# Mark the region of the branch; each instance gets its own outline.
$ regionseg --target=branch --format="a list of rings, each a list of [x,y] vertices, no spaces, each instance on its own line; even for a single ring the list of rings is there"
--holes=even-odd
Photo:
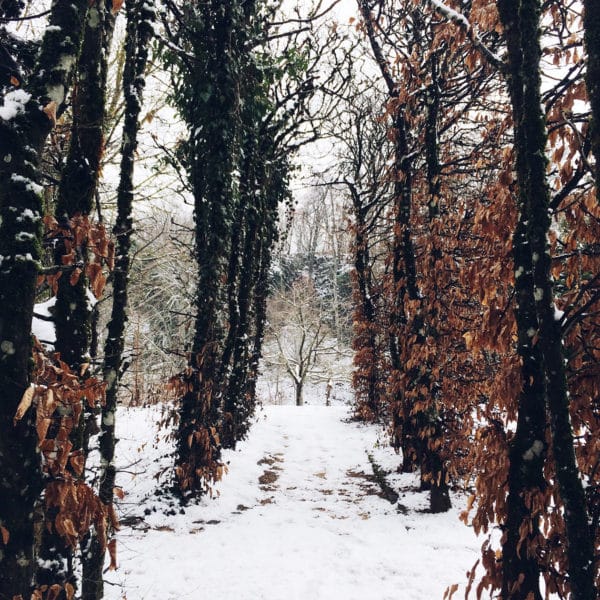
[[[506,65],[503,60],[494,53],[491,49],[486,46],[474,30],[473,27],[466,17],[449,7],[439,0],[427,0],[431,6],[433,10],[439,13],[463,30],[463,31],[474,46],[487,60],[487,61],[501,72],[506,74]]]

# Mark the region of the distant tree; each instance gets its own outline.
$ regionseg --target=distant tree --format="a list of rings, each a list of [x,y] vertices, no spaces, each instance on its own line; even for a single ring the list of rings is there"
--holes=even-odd
[[[354,270],[352,276],[354,314],[352,347],[355,351],[353,381],[356,417],[368,421],[379,421],[389,417],[389,407],[385,390],[386,378],[385,374],[389,369],[387,350],[389,336],[387,324],[389,319],[382,304],[383,290],[381,279],[385,266],[381,258],[385,251],[385,241],[391,235],[388,216],[392,200],[391,184],[388,170],[391,148],[386,124],[379,118],[384,102],[371,84],[365,84],[371,91],[361,91],[361,82],[355,82],[356,91],[341,113],[342,127],[334,126],[331,134],[338,142],[338,162],[333,185],[340,186],[344,194],[349,198],[351,219],[349,228],[354,237],[351,244]]]
[[[336,352],[331,330],[324,323],[322,306],[311,279],[306,276],[302,276],[286,289],[281,289],[270,299],[268,307],[268,339],[274,347],[268,355],[268,362],[283,369],[293,383],[296,406],[301,406],[305,403],[303,393],[307,380],[321,372],[323,365],[323,357],[329,353]]]

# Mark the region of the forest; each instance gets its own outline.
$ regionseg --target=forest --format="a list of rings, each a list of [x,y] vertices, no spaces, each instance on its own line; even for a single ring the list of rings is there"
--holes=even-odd
[[[99,600],[110,595],[104,580],[117,566],[117,541],[128,491],[121,474],[119,421],[134,406],[171,441],[165,465],[150,492],[181,516],[220,494],[218,486],[235,476],[234,453],[242,455],[260,422],[266,387],[284,382],[297,416],[289,411],[289,436],[303,441],[297,425],[326,414],[304,406],[318,385],[325,406],[347,382],[351,427],[378,427],[382,444],[396,453],[387,475],[410,474],[428,501],[422,515],[440,515],[455,510],[477,538],[477,554],[464,579],[464,598],[595,600],[600,594],[600,6],[591,0],[0,0],[0,600]],[[391,504],[400,502],[371,454],[374,484]],[[343,461],[359,434],[346,435],[325,416]],[[269,492],[283,458],[273,450],[259,483]],[[445,600],[459,587],[446,581]],[[397,591],[397,598],[426,598]]]

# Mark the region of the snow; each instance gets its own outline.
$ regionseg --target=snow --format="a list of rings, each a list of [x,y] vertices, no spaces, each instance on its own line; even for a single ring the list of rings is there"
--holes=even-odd
[[[22,183],[27,190],[41,197],[44,188],[30,179],[19,175],[15,173],[11,173],[11,180],[14,182]]]
[[[454,497],[456,508],[443,515],[425,513],[427,494],[419,492],[415,475],[395,474],[389,479],[400,493],[400,504],[394,505],[379,495],[380,489],[373,479],[368,453],[386,470],[396,469],[400,459],[387,446],[379,429],[350,422],[346,405],[322,406],[315,397],[307,397],[308,406],[268,406],[261,410],[246,442],[225,454],[229,472],[210,497],[182,511],[178,505],[154,494],[157,473],[169,473],[171,444],[156,435],[155,422],[162,417],[158,408],[122,410],[117,416],[118,451],[121,469],[118,482],[127,494],[119,504],[120,515],[135,525],[124,526],[118,535],[120,569],[107,573],[107,599],[166,600],[188,598],[217,598],[221,600],[359,600],[420,600],[441,598],[447,585],[466,582],[465,573],[478,559],[480,542],[457,517],[466,502],[461,495]]]
[[[53,317],[52,310],[56,301],[56,297],[53,297],[48,300],[34,305],[34,316],[32,324],[32,333],[39,341],[47,345],[52,345],[56,340],[56,335],[54,322],[35,317],[38,315],[42,317],[51,318]]]
[[[0,118],[7,121],[15,118],[19,114],[23,113],[25,110],[25,106],[32,96],[20,88],[9,92],[3,98],[4,105],[0,107]]]

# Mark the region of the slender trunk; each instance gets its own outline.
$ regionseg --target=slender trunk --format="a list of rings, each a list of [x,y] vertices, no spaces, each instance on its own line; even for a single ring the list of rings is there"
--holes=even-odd
[[[255,287],[254,274],[257,260],[258,242],[257,238],[259,230],[261,213],[265,204],[264,198],[254,190],[261,177],[257,177],[257,161],[261,160],[257,153],[257,140],[252,127],[251,132],[247,133],[244,154],[245,158],[240,187],[240,202],[245,208],[245,237],[243,245],[236,302],[237,311],[236,334],[232,342],[232,369],[225,396],[222,442],[224,447],[232,449],[245,433],[248,427],[248,421],[254,409],[254,399],[249,397],[246,392],[246,385],[250,367],[249,360],[250,353],[249,348],[251,329],[251,302]]]
[[[541,599],[539,562],[535,552],[535,543],[539,533],[539,515],[533,512],[533,499],[545,486],[543,469],[546,458],[546,419],[544,373],[539,345],[533,343],[533,334],[539,329],[533,294],[533,267],[527,232],[528,223],[532,217],[525,187],[521,184],[528,178],[524,153],[517,151],[516,163],[517,179],[520,185],[518,198],[519,218],[513,237],[513,257],[515,277],[516,318],[518,337],[517,350],[522,362],[521,373],[522,387],[518,401],[517,427],[510,445],[509,460],[507,511],[504,529],[502,562],[503,568],[502,597],[508,600]],[[512,105],[516,146],[522,149],[525,143],[523,125],[523,61],[520,49],[522,34],[518,15],[508,3],[498,4],[508,48],[510,69],[508,79]],[[526,531],[527,535],[522,539],[521,531]]]
[[[33,585],[36,568],[34,546],[34,516],[42,484],[34,414],[31,410],[15,425],[13,421],[17,407],[30,382],[32,344],[30,335],[41,246],[41,217],[43,213],[41,190],[37,184],[39,159],[46,139],[54,125],[54,114],[63,109],[73,67],[77,58],[85,14],[88,8],[88,0],[75,0],[71,3],[54,2],[50,10],[49,27],[45,33],[35,70],[36,74],[25,88],[29,95],[12,93],[16,111],[12,119],[0,118],[0,251],[3,260],[0,275],[0,388],[2,392],[0,408],[0,525],[3,535],[0,544],[0,598],[29,597]]]
[[[256,386],[267,318],[267,299],[269,292],[269,274],[271,265],[272,249],[277,237],[278,204],[285,199],[287,192],[287,183],[285,178],[287,174],[287,163],[285,158],[274,157],[272,161],[272,171],[266,175],[262,191],[264,198],[264,204],[258,238],[258,246],[257,251],[259,258],[256,262],[256,269],[254,274],[255,288],[253,302],[253,325],[254,331],[247,389],[248,401],[254,404],[256,396]]]
[[[440,105],[440,96],[438,66],[438,56],[434,53],[430,60],[432,82],[426,93],[425,154],[427,169],[429,222],[431,245],[429,252],[427,267],[430,278],[433,282],[433,288],[429,290],[428,297],[422,299],[422,308],[424,315],[424,327],[435,348],[438,344],[438,333],[437,329],[438,317],[436,306],[440,299],[440,291],[437,286],[437,273],[443,270],[442,251],[439,236],[441,181],[441,169],[439,157],[439,143],[438,124]],[[429,405],[422,418],[426,423],[425,427],[429,434],[424,444],[424,457],[421,476],[431,481],[430,497],[430,510],[434,513],[447,512],[451,507],[451,503],[448,485],[446,464],[441,452],[442,442],[441,420],[438,393],[439,383],[433,380],[431,373],[436,364],[441,362],[436,354],[420,367],[419,386],[424,385],[428,396],[425,400]]]
[[[236,80],[238,32],[236,18],[237,2],[223,3],[212,0],[201,7],[191,19],[197,56],[192,72],[186,75],[198,85],[186,91],[190,98],[186,100],[185,111],[192,133],[187,143],[188,158],[195,205],[196,236],[195,249],[198,272],[195,325],[195,331],[190,361],[184,384],[186,392],[181,399],[177,454],[175,470],[180,492],[185,496],[202,493],[220,474],[220,443],[217,431],[221,421],[221,384],[219,377],[224,338],[223,306],[223,278],[227,276],[227,260],[230,250],[233,213],[236,202],[236,184],[234,173],[237,164],[239,89]]]
[[[586,83],[591,106],[591,147],[595,162],[596,197],[600,203],[600,13],[597,3],[593,0],[584,0],[584,13],[585,45],[587,53],[587,62]]]
[[[295,388],[295,402],[296,406],[304,406],[303,392],[304,380],[294,380]]]
[[[354,257],[355,279],[355,298],[357,305],[355,321],[355,339],[353,345],[357,353],[354,360],[355,368],[353,376],[353,385],[355,389],[357,400],[355,411],[356,417],[370,421],[378,421],[382,416],[383,405],[379,394],[379,363],[375,306],[371,297],[371,289],[370,260],[366,227],[365,209],[362,207],[358,193],[352,186],[351,190],[354,206],[355,224]]]
[[[127,26],[124,72],[122,82],[125,106],[121,151],[120,178],[117,193],[117,216],[113,230],[116,240],[116,257],[113,275],[113,301],[104,350],[103,377],[107,383],[105,404],[102,408],[101,431],[99,446],[100,453],[99,496],[102,503],[109,508],[113,504],[116,473],[115,458],[116,440],[115,436],[116,414],[119,386],[122,369],[125,331],[127,320],[128,282],[130,263],[131,238],[133,231],[132,213],[134,193],[133,177],[144,85],[144,77],[148,56],[149,44],[153,34],[152,25],[155,19],[154,9],[148,0],[133,2],[128,2],[126,6]],[[89,540],[89,545],[83,559],[82,600],[99,600],[104,594],[102,575],[107,541],[101,532],[94,531]]]

